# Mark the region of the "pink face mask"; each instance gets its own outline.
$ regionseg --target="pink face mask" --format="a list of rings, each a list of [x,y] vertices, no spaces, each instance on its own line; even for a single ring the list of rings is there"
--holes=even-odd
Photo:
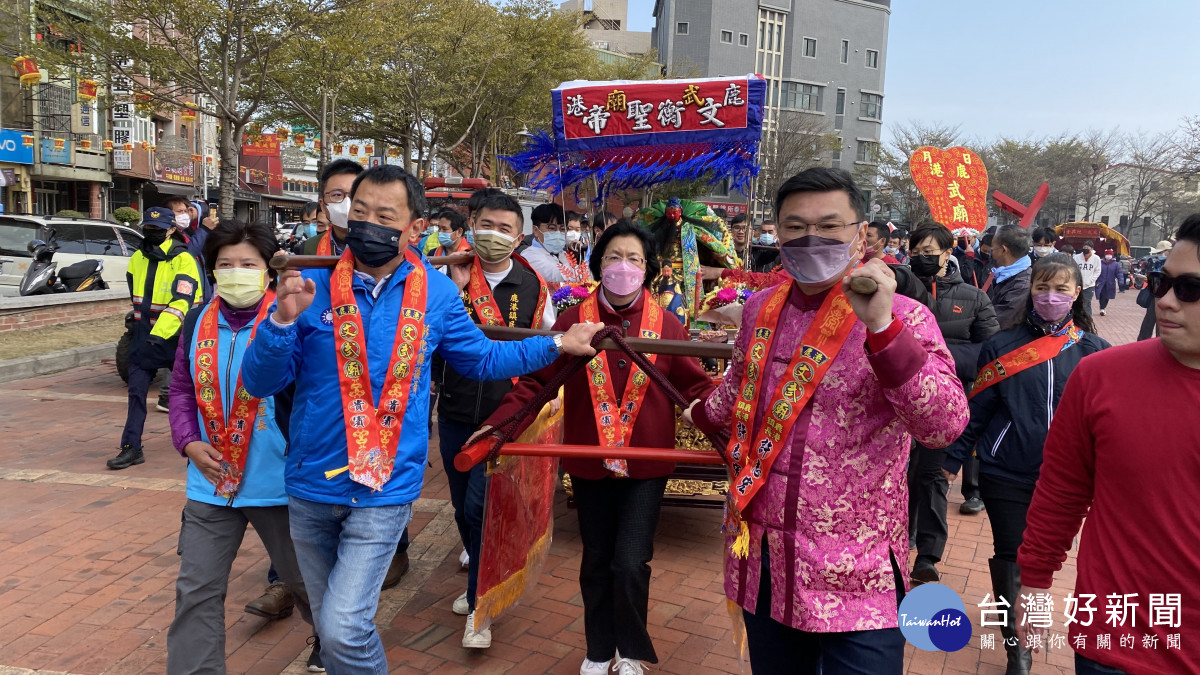
[[[1034,311],[1043,320],[1052,323],[1057,323],[1067,316],[1071,310],[1075,297],[1069,294],[1054,292],[1039,293],[1032,296]]]
[[[646,272],[627,261],[623,260],[602,269],[602,286],[616,296],[627,296],[638,290],[642,285]]]

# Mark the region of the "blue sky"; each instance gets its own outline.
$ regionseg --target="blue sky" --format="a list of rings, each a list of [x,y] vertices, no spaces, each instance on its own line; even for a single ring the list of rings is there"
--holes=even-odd
[[[893,0],[886,70],[884,117],[886,138],[888,124],[912,120],[958,124],[966,138],[1024,137],[1118,127],[1124,131],[1165,132],[1177,127],[1182,116],[1200,115],[1200,51],[1194,34],[1200,22],[1200,3],[1195,0],[1005,0],[998,2],[939,0]],[[629,0],[629,30],[651,30],[654,0]]]

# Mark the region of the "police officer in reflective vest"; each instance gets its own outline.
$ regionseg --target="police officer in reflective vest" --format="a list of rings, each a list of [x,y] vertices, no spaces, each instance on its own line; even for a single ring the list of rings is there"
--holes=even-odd
[[[158,369],[172,367],[179,333],[186,314],[193,305],[201,302],[203,294],[198,265],[184,243],[172,236],[190,223],[180,224],[171,209],[155,207],[145,210],[143,221],[143,241],[140,249],[130,259],[127,276],[135,320],[129,354],[128,411],[118,456],[107,461],[107,468],[117,470],[144,462],[141,440],[145,420],[148,389]]]

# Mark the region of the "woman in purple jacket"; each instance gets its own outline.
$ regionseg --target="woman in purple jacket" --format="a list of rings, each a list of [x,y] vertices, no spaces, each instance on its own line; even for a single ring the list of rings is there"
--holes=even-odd
[[[1105,250],[1104,260],[1101,264],[1101,271],[1096,283],[1096,293],[1099,303],[1101,316],[1105,316],[1107,303],[1116,297],[1118,281],[1121,275],[1120,263],[1115,259],[1113,249]]]

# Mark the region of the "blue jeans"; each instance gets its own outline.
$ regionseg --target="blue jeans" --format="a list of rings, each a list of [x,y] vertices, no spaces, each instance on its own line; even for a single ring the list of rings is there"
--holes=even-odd
[[[1076,675],[1128,675],[1125,671],[1099,663],[1084,656],[1076,651],[1075,656],[1075,671]]]
[[[451,500],[455,513],[455,520],[464,546],[469,556],[468,569],[467,597],[471,612],[475,607],[483,523],[483,516],[487,482],[486,463],[479,463],[466,472],[459,471],[454,465],[454,458],[471,435],[476,431],[476,427],[463,423],[438,419],[439,442],[444,470],[449,484]]]
[[[318,503],[290,496],[289,511],[292,538],[298,562],[309,596],[317,633],[320,638],[324,664],[330,675],[388,675],[385,652],[374,624],[380,588],[401,536],[412,516],[412,504],[362,508]]]

